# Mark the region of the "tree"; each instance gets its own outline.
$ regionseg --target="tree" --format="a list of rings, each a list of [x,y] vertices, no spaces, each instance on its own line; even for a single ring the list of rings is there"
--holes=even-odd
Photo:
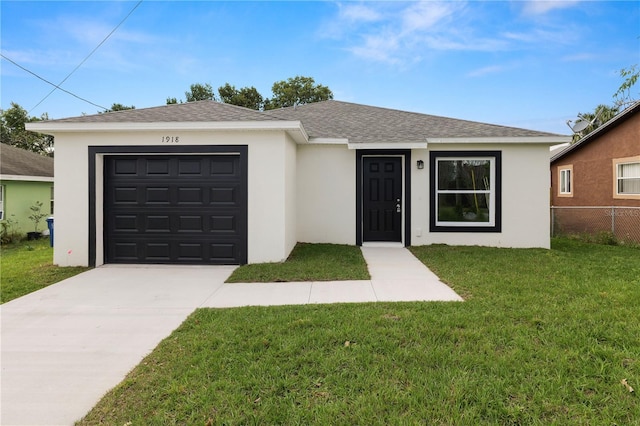
[[[113,103],[109,111],[109,112],[120,111],[126,110],[135,109],[135,106],[126,106],[122,104],[118,103]]]
[[[190,86],[190,90],[185,92],[186,102],[191,102],[205,100],[216,100],[213,90],[212,86],[208,83],[204,84],[196,83]]]
[[[265,110],[294,106],[333,99],[333,92],[327,87],[319,84],[315,84],[315,80],[311,77],[296,76],[285,81],[280,81],[273,84],[272,88],[273,98],[265,100],[264,107]]]
[[[50,119],[45,112],[41,117],[30,117],[27,111],[17,103],[11,102],[11,107],[5,110],[0,110],[0,134],[1,142],[13,146],[49,156],[53,154],[53,137],[51,136],[25,130],[25,123],[46,120]]]
[[[255,87],[244,87],[239,90],[227,83],[225,85],[218,88],[218,92],[220,97],[221,102],[256,110],[261,110],[263,106],[264,100],[263,96],[259,93]]]
[[[122,104],[118,103],[113,103],[110,109],[107,110],[103,112],[99,112],[99,113],[103,113],[119,111],[135,109],[135,106],[126,106]]]
[[[620,76],[625,79],[613,96],[616,106],[625,106],[638,100],[631,95],[631,89],[637,82],[640,76],[640,71],[637,64],[627,68],[620,69]]]
[[[620,112],[624,110],[627,106],[639,100],[631,95],[631,89],[637,82],[640,76],[640,71],[637,64],[627,68],[620,69],[620,76],[625,79],[613,96],[614,102],[612,106],[602,104],[597,106],[593,113],[578,113],[579,119],[591,123],[583,130],[573,134],[572,143],[576,142],[586,135],[590,133],[616,116]]]
[[[582,138],[582,136],[590,133],[611,119],[614,118],[619,111],[619,108],[615,106],[612,107],[602,104],[596,107],[593,113],[579,113],[578,117],[582,120],[586,121],[590,123],[585,129],[573,135],[572,144]]]
[[[167,105],[175,104],[179,103],[178,102],[177,98],[173,97],[167,97],[166,102]],[[182,102],[183,101],[179,102],[182,103]]]

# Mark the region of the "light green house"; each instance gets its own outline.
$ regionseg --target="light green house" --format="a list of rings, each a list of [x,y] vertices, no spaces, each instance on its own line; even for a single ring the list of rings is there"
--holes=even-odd
[[[34,222],[28,218],[32,213],[30,207],[38,202],[42,203],[41,211],[49,216],[53,214],[53,197],[54,163],[53,158],[47,157],[2,143],[0,147],[0,220],[5,223],[9,222],[11,230],[25,234],[36,230]],[[45,218],[39,222],[37,231],[48,230]]]

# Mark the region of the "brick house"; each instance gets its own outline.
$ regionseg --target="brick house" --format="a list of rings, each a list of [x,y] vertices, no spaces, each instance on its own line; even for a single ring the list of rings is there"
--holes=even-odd
[[[594,232],[611,231],[619,238],[630,238],[640,241],[640,102],[636,102],[609,121],[574,144],[567,147],[551,157],[551,203],[555,213],[554,224],[561,227],[568,232]]]

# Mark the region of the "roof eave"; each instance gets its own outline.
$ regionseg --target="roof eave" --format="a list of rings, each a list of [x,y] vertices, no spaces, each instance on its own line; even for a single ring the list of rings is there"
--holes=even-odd
[[[427,142],[369,142],[353,143],[349,142],[348,145],[348,149],[353,150],[377,150],[412,149],[427,149]]]
[[[541,136],[489,137],[458,137],[436,138],[426,138],[427,143],[440,144],[457,144],[462,143],[485,144],[536,144],[553,145],[571,142],[571,136],[566,136],[558,135],[556,136]]]
[[[226,121],[204,122],[93,122],[42,122],[26,123],[27,130],[54,135],[61,133],[101,132],[144,131],[174,131],[178,130],[187,131],[285,131],[298,143],[309,143],[309,136],[300,121]]]
[[[0,181],[22,181],[45,182],[54,182],[54,176],[44,176],[22,175],[16,175],[0,174]]]

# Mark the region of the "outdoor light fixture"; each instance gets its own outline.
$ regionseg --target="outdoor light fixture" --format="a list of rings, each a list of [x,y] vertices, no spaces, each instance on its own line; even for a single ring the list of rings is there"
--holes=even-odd
[[[424,161],[422,160],[417,160],[417,169],[424,169]]]

